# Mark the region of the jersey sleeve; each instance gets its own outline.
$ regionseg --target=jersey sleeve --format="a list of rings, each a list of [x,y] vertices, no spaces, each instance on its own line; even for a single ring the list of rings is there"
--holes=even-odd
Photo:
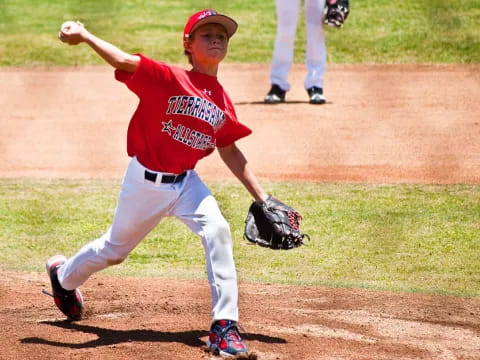
[[[229,105],[227,110],[225,114],[226,116],[226,120],[221,128],[217,131],[216,138],[216,147],[225,147],[232,144],[238,140],[251,134],[252,130],[248,127],[238,121],[234,108],[229,99],[228,100]]]
[[[163,63],[155,61],[141,54],[134,54],[140,56],[140,63],[133,73],[117,69],[114,73],[115,79],[123,83],[133,92],[140,97],[144,97],[152,93],[152,90],[170,77],[170,70],[169,66]]]

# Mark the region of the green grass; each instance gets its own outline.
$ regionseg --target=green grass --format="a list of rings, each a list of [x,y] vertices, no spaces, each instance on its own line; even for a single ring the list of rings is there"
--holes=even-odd
[[[86,65],[103,63],[86,45],[70,48],[56,39],[59,26],[66,20],[80,20],[95,34],[129,52],[142,52],[155,59],[177,63],[186,62],[182,50],[181,36],[186,19],[194,11],[208,7],[213,7],[234,17],[240,24],[239,32],[232,40],[227,62],[270,62],[276,30],[275,1],[264,1],[244,0],[240,1],[170,0],[124,0],[120,1],[88,0],[77,2],[54,0],[1,0],[0,5],[0,66],[67,65]],[[480,63],[480,0],[460,0],[455,2],[444,0],[376,0],[357,0],[351,2],[351,13],[343,30],[327,27],[328,62],[333,63]],[[299,20],[295,62],[300,63],[304,62],[305,39],[303,11]]]
[[[292,251],[275,251],[251,245],[242,238],[244,219],[251,199],[241,185],[212,183],[211,187],[232,229],[239,280],[249,282],[265,282],[412,291],[480,297],[480,185],[374,185],[307,183],[300,186],[293,184],[265,184],[266,189],[304,214],[303,228],[312,238],[308,245]],[[121,183],[110,181],[39,180],[35,181],[2,179],[0,185],[0,268],[22,271],[43,271],[44,260],[56,253],[72,255],[85,243],[101,235],[111,223]],[[186,278],[205,278],[203,251],[200,240],[176,219],[167,219],[160,224],[131,254],[123,264],[107,269],[105,273],[139,276],[160,276]]]

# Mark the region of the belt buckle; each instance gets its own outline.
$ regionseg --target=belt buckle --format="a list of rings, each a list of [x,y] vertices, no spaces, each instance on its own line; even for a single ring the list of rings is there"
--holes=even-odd
[[[175,183],[181,180],[185,177],[186,173],[186,172],[177,175],[173,174],[166,174],[151,172],[147,170],[145,170],[144,175],[144,179],[147,181],[151,182],[156,185],[164,184],[168,184]]]

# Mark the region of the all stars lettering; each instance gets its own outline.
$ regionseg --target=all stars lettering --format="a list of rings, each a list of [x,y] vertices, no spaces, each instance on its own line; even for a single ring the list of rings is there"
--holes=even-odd
[[[212,149],[215,148],[215,143],[210,136],[195,130],[186,127],[180,124],[176,127],[174,127],[171,120],[167,122],[162,122],[163,126],[162,132],[167,132],[173,139],[182,143],[192,148],[202,150]]]
[[[212,142],[211,136],[206,135],[202,133],[183,126],[179,124],[176,129],[175,133],[173,136],[174,139],[183,143],[186,145],[191,147],[195,149],[206,150],[210,148],[215,148],[215,143]]]

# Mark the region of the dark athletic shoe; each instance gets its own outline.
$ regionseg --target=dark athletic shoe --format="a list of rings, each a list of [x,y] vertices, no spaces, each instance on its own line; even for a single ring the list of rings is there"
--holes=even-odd
[[[54,301],[57,307],[71,320],[80,320],[83,312],[84,303],[82,295],[79,289],[71,290],[66,290],[62,288],[58,280],[57,272],[60,266],[66,262],[66,257],[62,255],[57,255],[52,257],[47,261],[46,266],[47,273],[50,279],[51,283]]]
[[[324,104],[326,103],[326,99],[323,94],[323,89],[321,88],[316,87],[312,87],[308,89],[307,90],[309,96],[309,100],[310,104]]]
[[[270,90],[266,96],[264,100],[265,103],[270,104],[275,104],[285,102],[285,97],[286,91],[282,90],[278,85],[274,84],[273,84]]]
[[[224,356],[228,357],[246,353],[248,349],[238,330],[237,323],[231,320],[218,320],[212,324],[210,331],[209,339],[207,343],[211,351],[218,355]]]

